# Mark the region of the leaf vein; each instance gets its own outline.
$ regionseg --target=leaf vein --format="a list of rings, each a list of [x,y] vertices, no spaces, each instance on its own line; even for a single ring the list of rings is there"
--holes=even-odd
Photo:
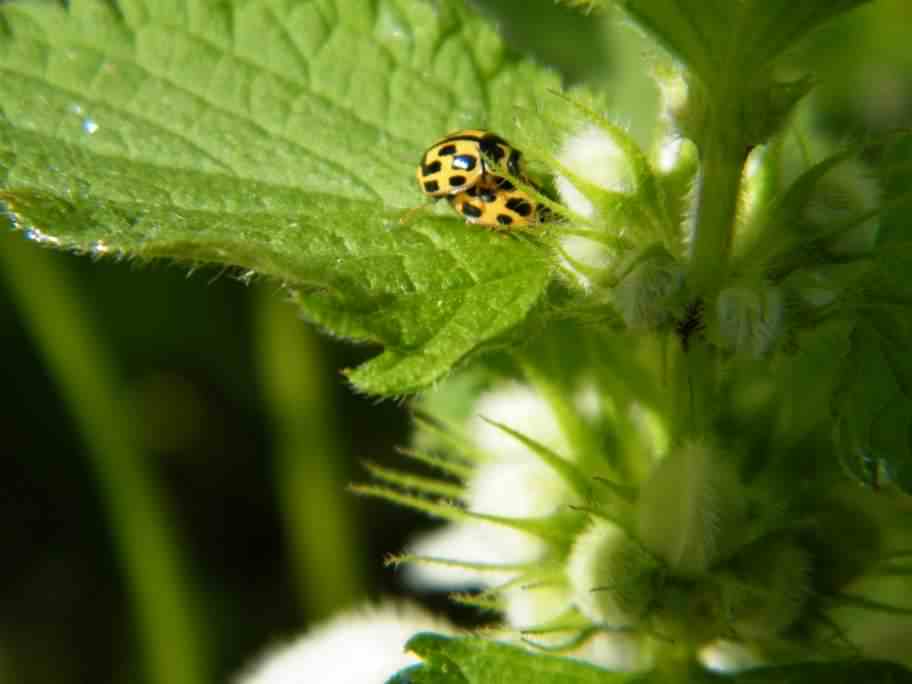
[[[271,130],[249,115],[233,111],[222,105],[207,99],[198,93],[175,81],[164,74],[158,74],[135,62],[130,63],[148,76],[172,87],[177,91],[209,107],[214,111],[249,125],[270,139],[274,138],[286,143],[339,172],[359,187],[377,198],[381,198],[381,194],[358,176],[350,169],[335,160],[310,149],[301,143],[276,130]],[[95,101],[100,104],[137,118],[142,121],[181,138],[201,151],[205,149],[195,144],[188,138],[150,119],[113,106],[108,103]],[[71,44],[71,47],[102,55],[107,58],[111,57],[95,47]],[[61,85],[45,79],[38,79],[50,86],[74,94]],[[235,175],[235,171],[228,165],[222,161],[225,168]],[[52,48],[51,44],[42,44],[46,47]]]
[[[136,113],[118,110],[126,117],[137,121],[154,129],[171,135],[185,143],[192,149],[205,157],[211,162],[233,176],[237,175],[228,163],[195,142],[190,138],[153,120]],[[40,84],[66,94],[71,97],[89,102],[96,105],[111,107],[110,104],[89,97],[83,93],[79,93],[44,78],[31,74],[27,74],[0,66],[0,73],[10,74],[28,81]],[[48,136],[58,140],[63,140],[56,136]]]

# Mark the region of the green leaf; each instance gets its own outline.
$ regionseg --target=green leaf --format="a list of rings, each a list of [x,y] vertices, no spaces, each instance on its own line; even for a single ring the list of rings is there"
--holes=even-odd
[[[884,311],[870,313],[858,323],[851,337],[851,349],[847,359],[842,386],[835,403],[837,422],[837,443],[842,460],[860,480],[875,484],[879,468],[883,464],[898,485],[907,491],[912,491],[912,399],[910,394],[912,369],[908,354],[912,339],[912,326],[909,321]]]
[[[519,681],[539,684],[617,684],[628,683],[647,684],[684,683],[701,684],[849,684],[902,684],[912,681],[912,673],[901,665],[881,661],[861,660],[804,663],[782,666],[756,668],[729,675],[698,669],[662,672],[658,671],[633,673],[609,671],[581,661],[536,653],[521,648],[474,637],[450,638],[428,633],[415,635],[406,645],[406,649],[422,658],[423,664],[402,671],[389,680],[387,684],[514,684]]]
[[[387,352],[349,376],[364,391],[391,395],[415,391],[439,379],[452,365],[520,322],[541,296],[552,272],[548,251],[532,242],[493,236],[454,217],[423,216],[403,227],[399,210],[422,202],[413,169],[424,148],[445,132],[460,127],[487,126],[509,136],[517,110],[535,110],[536,94],[557,86],[555,77],[508,54],[495,33],[458,2],[427,3],[420,0],[192,0],[187,2],[74,0],[68,10],[50,5],[16,3],[0,8],[0,196],[21,228],[37,241],[75,251],[234,265],[279,279],[300,292],[298,299],[307,316],[339,335],[382,343]]]
[[[879,179],[883,189],[883,213],[881,217],[879,233],[879,244],[883,245],[889,242],[903,242],[908,240],[908,222],[910,202],[912,198],[912,136],[902,136],[883,150],[883,159],[880,165],[880,175]]]
[[[26,216],[32,234],[59,247],[102,253],[117,252],[139,257],[179,256],[196,261],[232,264],[275,276],[300,288],[296,298],[308,317],[343,337],[385,344],[387,351],[350,374],[351,380],[364,392],[395,394],[416,391],[444,375],[461,358],[521,321],[545,290],[552,267],[534,243],[466,229],[462,224],[444,219],[428,219],[401,227],[391,214],[375,214],[369,203],[323,195],[297,193],[297,211],[284,217],[258,212],[181,211],[178,224],[171,210],[140,206],[127,201],[68,200],[24,189],[11,196],[0,195],[18,216]],[[306,232],[306,241],[290,242],[294,234]],[[234,201],[229,187],[223,187],[225,201]],[[55,229],[66,222],[68,230]]]
[[[406,649],[421,657],[424,662],[421,668],[410,672],[407,679],[392,679],[388,684],[403,684],[408,681],[417,684],[512,684],[516,682],[533,682],[537,684],[616,684],[641,680],[641,675],[609,671],[577,660],[533,653],[521,648],[474,637],[450,638],[428,633],[415,635],[407,644]]]
[[[776,395],[777,413],[776,435],[787,444],[797,444],[821,424],[827,424],[831,417],[830,406],[835,391],[840,380],[840,372],[850,351],[850,341],[853,324],[843,320],[827,321],[814,330],[797,334],[795,339],[799,350],[794,354],[779,354],[773,361],[773,373],[764,368],[766,375],[772,374],[779,379],[779,390]]]
[[[912,490],[912,361],[908,351],[912,346],[912,283],[908,276],[912,260],[912,243],[895,241],[880,247],[867,262],[868,270],[858,281],[856,292],[847,303],[857,320],[834,409],[837,420],[837,442],[843,462],[862,481],[875,484],[883,466],[892,480],[907,492]]]
[[[441,377],[469,353],[496,339],[524,319],[542,295],[551,276],[551,265],[535,244],[505,241],[501,236],[484,235],[487,244],[479,243],[478,234],[470,235],[459,225],[445,232],[424,233],[428,248],[413,256],[414,262],[406,265],[404,277],[391,283],[380,296],[367,302],[350,298],[310,298],[302,301],[305,311],[317,321],[341,333],[349,322],[372,326],[387,349],[383,354],[347,375],[363,391],[382,394],[413,392],[428,386]],[[398,259],[402,253],[391,249],[388,258]]]
[[[529,0],[485,0],[474,4],[497,27],[505,42],[540,63],[551,65],[563,75],[567,83],[608,82],[616,68],[616,46],[610,35],[609,22],[596,15],[602,9],[594,5],[610,6],[612,0],[601,0],[572,3],[581,11],[575,11],[558,3],[538,1],[530,4]]]
[[[440,667],[433,671],[423,665],[415,665],[401,671],[388,680],[387,684],[466,684],[466,679],[454,668]]]
[[[860,684],[904,684],[912,681],[912,672],[898,664],[881,661],[867,660],[850,660],[824,663],[801,663],[792,665],[760,668],[745,671],[730,677],[718,676],[718,682],[731,682],[735,684]]]
[[[536,653],[521,648],[474,637],[450,638],[428,633],[415,635],[406,645],[406,649],[422,658],[423,664],[405,669],[389,680],[388,684],[514,684],[519,681],[539,684],[663,684],[667,683],[718,684],[854,684],[904,684],[912,681],[912,672],[900,665],[881,661],[861,660],[804,663],[782,666],[756,668],[729,675],[698,669],[663,672],[658,671],[633,673],[609,671],[581,661]]]
[[[870,0],[806,0],[798,4],[788,0],[747,0],[743,2],[727,2],[723,0],[619,0],[620,4],[647,30],[653,34],[670,52],[696,72],[707,86],[719,85],[733,74],[738,74],[749,83],[754,75],[758,75],[771,61],[820,24]]]
[[[619,4],[647,31],[673,55],[700,75],[709,74],[713,71],[711,37],[720,27],[703,25],[695,19],[700,10],[690,6],[699,4],[699,0],[626,0]],[[708,17],[712,20],[715,15],[707,12]],[[719,5],[718,1],[710,4]]]

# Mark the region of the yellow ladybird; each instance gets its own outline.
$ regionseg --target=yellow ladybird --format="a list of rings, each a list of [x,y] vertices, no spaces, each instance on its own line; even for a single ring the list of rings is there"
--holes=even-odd
[[[490,163],[505,164],[508,173],[517,177],[521,175],[520,165],[521,153],[500,136],[485,130],[468,129],[452,132],[426,150],[416,171],[417,181],[423,193],[433,198],[458,195],[475,186],[482,179],[492,174]]]
[[[448,198],[451,205],[467,222],[483,226],[504,229],[539,224],[545,217],[546,209],[527,193],[517,187],[505,178],[489,175],[465,191]]]

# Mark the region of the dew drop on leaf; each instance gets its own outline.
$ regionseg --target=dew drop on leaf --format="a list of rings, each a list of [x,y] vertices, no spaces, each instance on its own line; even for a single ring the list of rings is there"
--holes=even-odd
[[[396,41],[410,40],[412,36],[410,30],[402,23],[401,18],[388,11],[382,11],[378,19],[377,26],[377,35],[381,40]]]
[[[36,228],[30,228],[25,231],[26,238],[40,244],[48,244],[58,246],[62,243],[59,238],[47,234]]]

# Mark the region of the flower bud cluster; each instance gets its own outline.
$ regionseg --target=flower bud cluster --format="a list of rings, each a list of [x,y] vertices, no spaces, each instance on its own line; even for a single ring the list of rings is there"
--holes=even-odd
[[[483,396],[478,405],[497,417],[483,427],[473,419],[468,425],[472,444],[491,450],[466,481],[466,509],[483,517],[449,525],[413,544],[409,578],[427,588],[475,588],[480,605],[499,607],[508,632],[601,665],[629,669],[647,668],[664,642],[686,644],[712,663],[723,644],[739,644],[740,652],[762,659],[786,643],[798,650],[826,629],[822,598],[835,593],[847,582],[857,582],[869,565],[861,563],[839,579],[839,588],[818,572],[831,539],[818,536],[808,522],[818,516],[855,516],[855,524],[869,529],[865,543],[877,542],[876,528],[863,511],[852,510],[850,502],[828,501],[818,511],[762,485],[745,485],[730,452],[704,440],[673,445],[643,478],[603,485],[595,479],[584,498],[532,444],[543,445],[540,439],[559,449],[567,465],[581,464],[574,445],[547,404],[522,385],[510,385]],[[527,443],[489,429],[496,422],[526,430]],[[502,520],[530,522],[529,528],[501,524]],[[523,426],[512,417],[510,407],[519,407]],[[449,558],[442,574],[437,560]],[[655,443],[644,433],[641,445]],[[843,551],[851,558],[854,550],[848,545]],[[472,594],[460,599],[472,603]]]

